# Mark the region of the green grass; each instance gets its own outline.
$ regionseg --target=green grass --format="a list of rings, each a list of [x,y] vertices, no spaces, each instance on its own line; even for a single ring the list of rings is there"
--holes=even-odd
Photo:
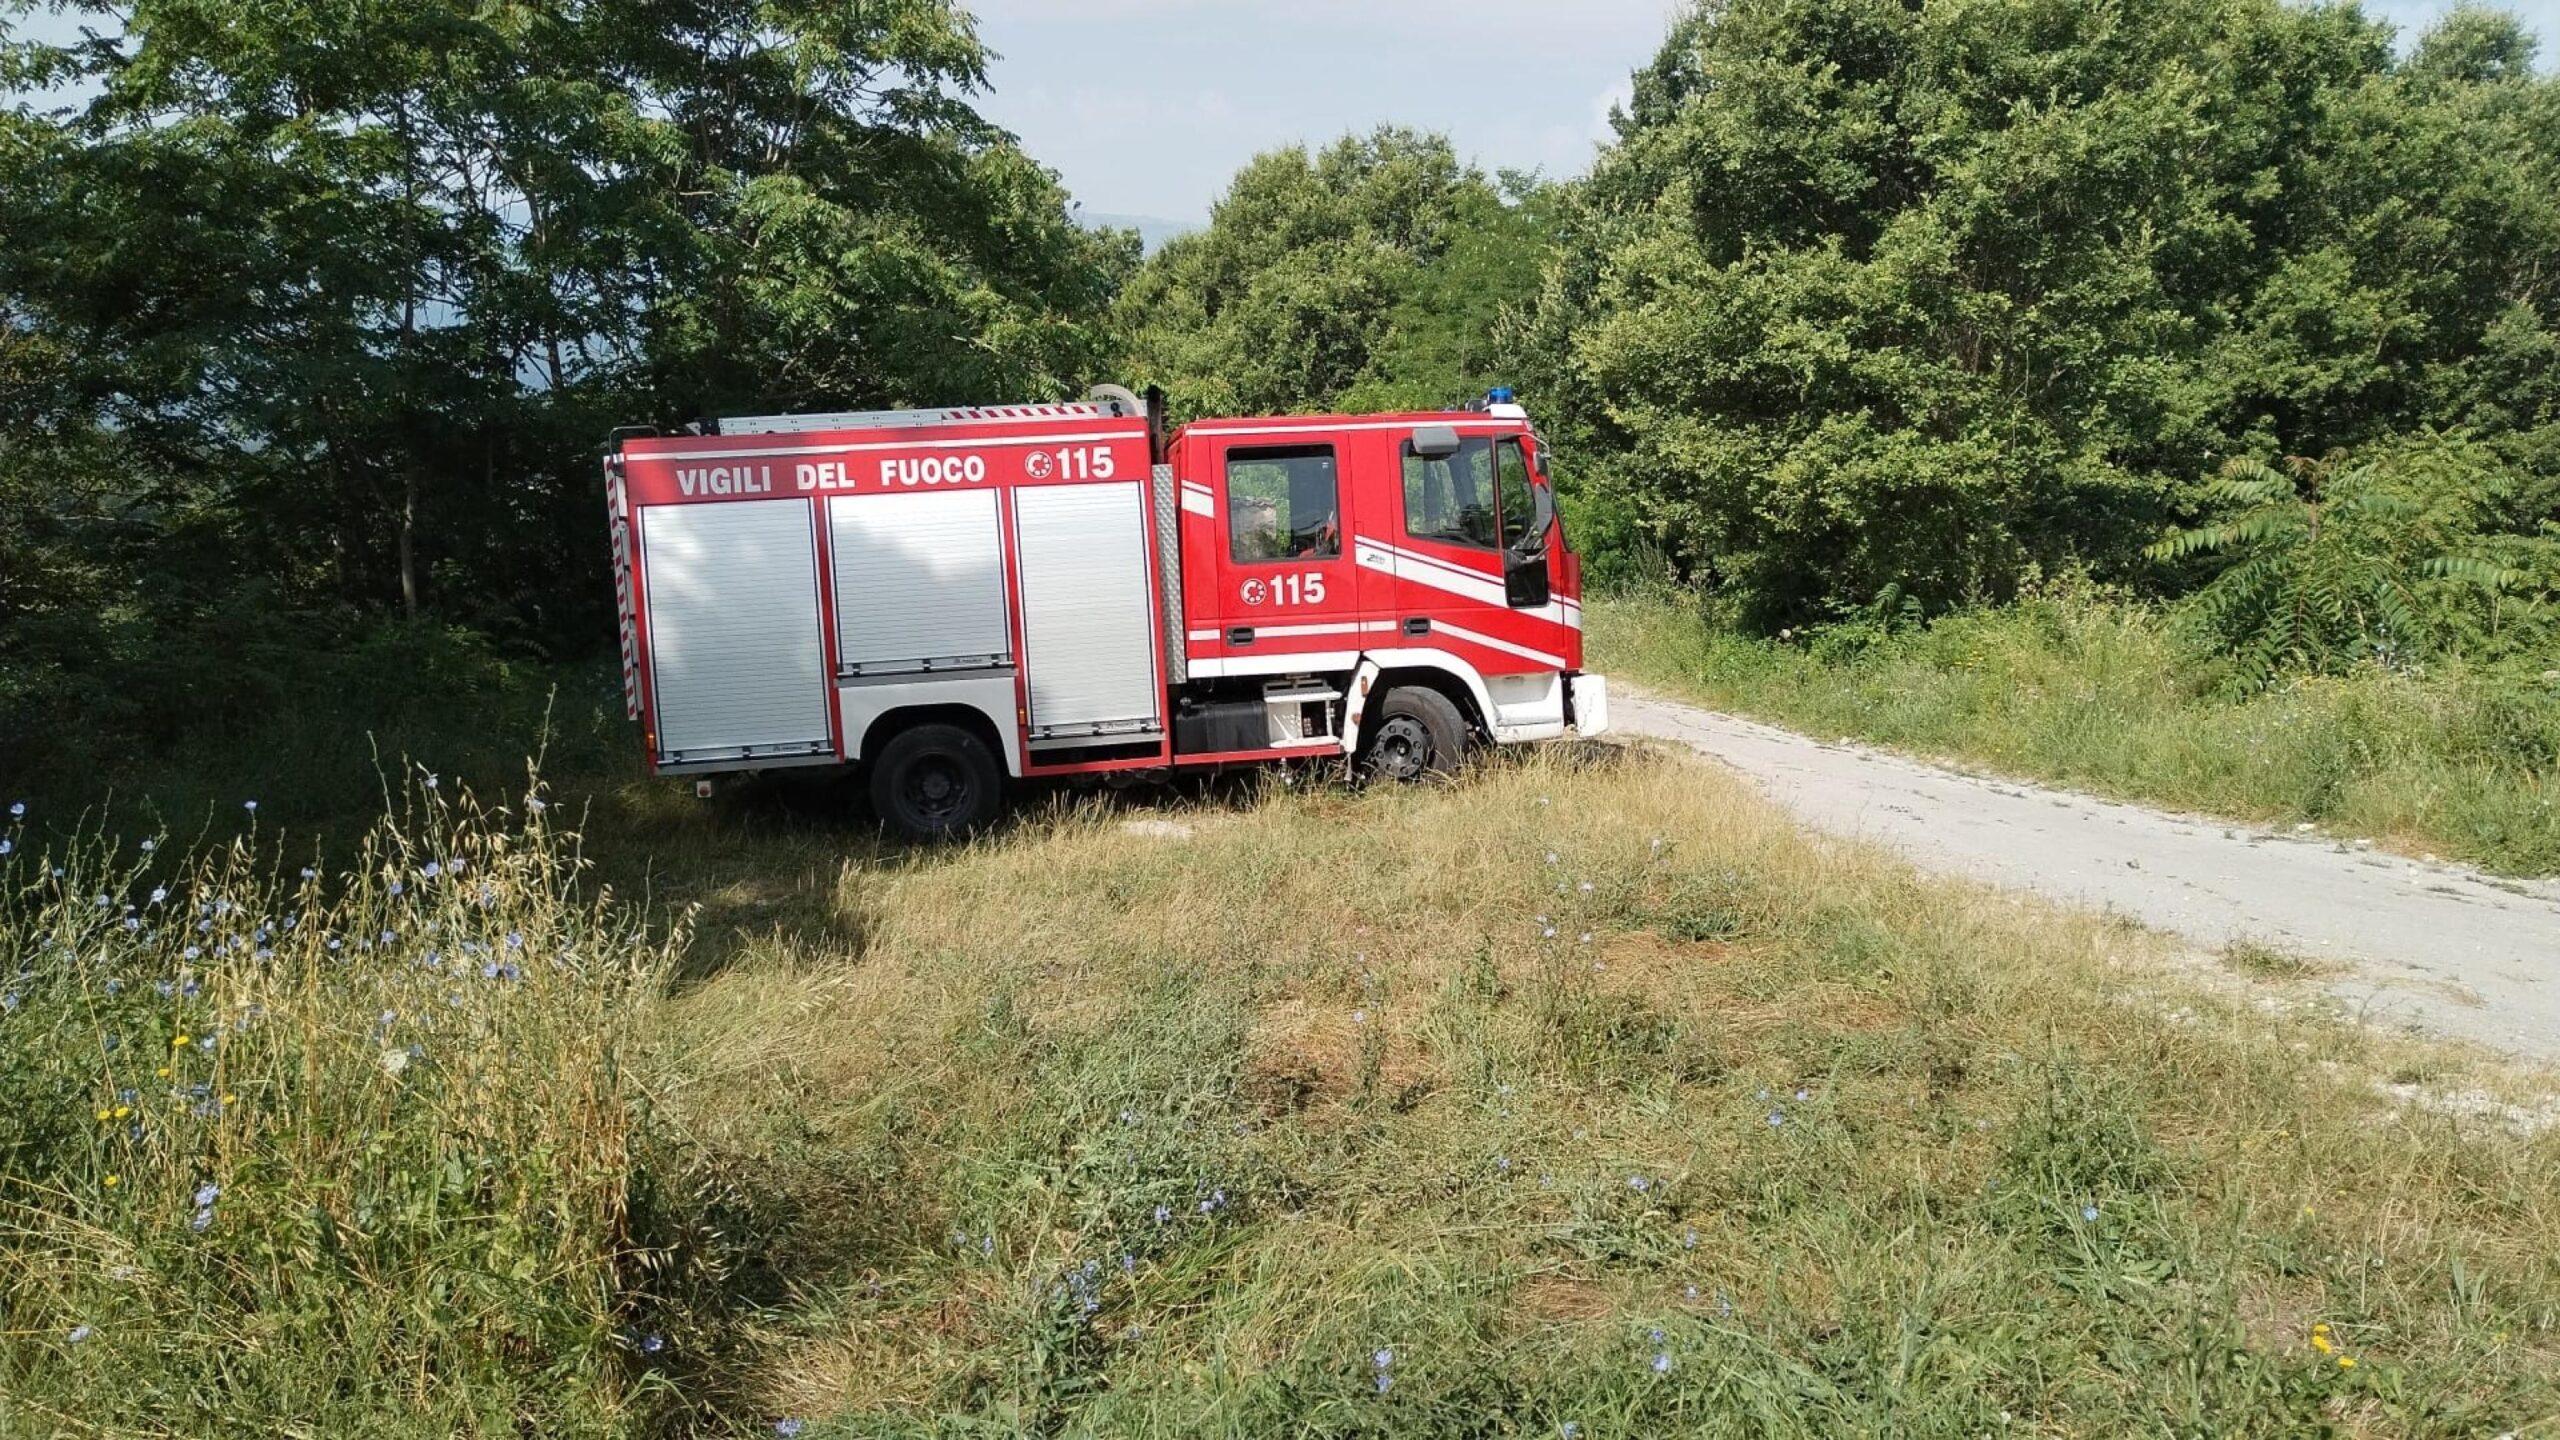
[[[2305,677],[2243,700],[2221,693],[2214,670],[2183,649],[2155,610],[2090,601],[2044,600],[1945,618],[1923,629],[1882,636],[1854,629],[1800,643],[1752,640],[1714,627],[1695,604],[1662,595],[1629,595],[1589,607],[1591,665],[1638,683],[1825,736],[1845,736],[2109,795],[2268,824],[2314,824],[2342,838],[2366,838],[2406,853],[2443,855],[2506,874],[2560,874],[2560,678],[2534,671],[2477,672],[2450,665],[2418,676],[2370,668],[2342,677]]]
[[[0,1019],[0,1434],[759,1434],[792,1417],[812,1436],[1725,1435],[2491,1434],[2560,1422],[2560,1143],[2379,1098],[2386,1074],[2526,1097],[2528,1082],[2473,1059],[2254,1002],[2282,981],[2189,982],[2142,933],[1942,886],[1796,833],[1711,768],[1665,757],[1565,751],[1499,763],[1456,786],[1354,795],[1323,786],[1136,802],[1189,833],[1132,832],[1121,807],[1055,804],[971,848],[883,852],[826,791],[745,793],[706,808],[620,776],[560,791],[543,817],[428,804],[313,882],[214,842],[194,860],[101,848],[0,860],[16,1006]],[[303,912],[290,942],[219,950],[165,919],[128,932],[101,891],[168,914],[229,897],[216,937]],[[514,932],[530,960],[519,981],[479,973]],[[585,872],[555,821],[583,811]],[[187,1224],[206,1181],[222,1189],[205,1231]],[[465,879],[422,877],[425,858],[458,854]],[[421,964],[474,943],[466,976]]]

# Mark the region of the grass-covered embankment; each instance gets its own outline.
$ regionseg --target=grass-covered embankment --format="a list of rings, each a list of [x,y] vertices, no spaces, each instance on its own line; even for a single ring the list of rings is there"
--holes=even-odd
[[[180,879],[164,902],[94,852],[64,893],[24,852],[3,862],[18,1007],[2,1018],[12,1115],[0,1245],[0,1409],[94,1431],[502,1434],[665,1431],[826,1435],[1765,1435],[2478,1434],[2551,1423],[2560,1400],[2560,1143],[2379,1098],[2376,1077],[2497,1085],[2465,1061],[2181,980],[2141,934],[1941,886],[1800,836],[1710,768],[1667,758],[1553,752],[1430,789],[1157,802],[1134,831],[1107,807],[1034,815],[977,847],[882,854],[850,819],[743,795],[711,809],[661,808],[642,790],[599,792],[585,845],[611,872],[653,855],[662,898],[703,907],[676,956],[540,868],[566,844],[542,826],[376,851],[357,876]],[[263,917],[304,912],[293,938],[212,947],[163,920],[129,931],[114,917],[228,898]]]
[[[2449,663],[2409,675],[2370,667],[2342,677],[2301,676],[2262,693],[2235,698],[2151,607],[2045,599],[1943,618],[1923,628],[1884,634],[1854,628],[1799,644],[1753,639],[1714,626],[1692,601],[1635,593],[1589,606],[1591,666],[1666,692],[1829,737],[1846,736],[2123,798],[2264,823],[2312,823],[2414,854],[2434,853],[2507,874],[2560,874],[2560,678],[2528,669],[2476,670]]]

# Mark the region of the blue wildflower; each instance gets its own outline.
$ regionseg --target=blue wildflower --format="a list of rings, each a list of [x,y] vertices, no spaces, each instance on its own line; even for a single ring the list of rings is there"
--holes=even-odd
[[[93,1327],[85,1323],[74,1326],[68,1333],[66,1337],[68,1343],[76,1345],[85,1342],[94,1334]],[[18,806],[15,810],[22,811],[24,806]]]
[[[22,801],[12,803],[9,812],[12,819],[23,818],[26,812],[26,804]]]
[[[192,1232],[201,1233],[210,1227],[216,1214],[210,1205],[197,1207],[190,1219],[189,1227]]]
[[[804,1428],[804,1422],[797,1418],[785,1418],[775,1422],[774,1429],[776,1435],[786,1440],[799,1436]]]
[[[505,944],[509,950],[522,948],[523,938],[520,932],[510,931],[505,937]]]
[[[1391,1374],[1383,1371],[1376,1374],[1374,1378],[1375,1391],[1382,1396],[1392,1389],[1393,1379]]]
[[[1168,1207],[1161,1204],[1154,1208],[1153,1217],[1156,1223],[1161,1225],[1167,1222],[1171,1213]]]
[[[2084,1221],[2093,1223],[2098,1220],[2100,1213],[2099,1206],[2092,1204],[2084,1207],[2081,1213]]]
[[[1667,1352],[1656,1352],[1650,1365],[1656,1374],[1668,1374],[1674,1366],[1673,1357]]]
[[[1773,1110],[1767,1117],[1767,1124],[1773,1128],[1782,1127],[1786,1121],[1782,1112]]]
[[[253,815],[257,811],[259,802],[253,799],[244,801],[244,810],[248,813]]]
[[[1578,1422],[1566,1421],[1559,1426],[1559,1440],[1579,1440],[1581,1433],[1581,1428]]]
[[[655,1333],[651,1333],[642,1340],[640,1347],[645,1354],[659,1354],[665,1347],[665,1341],[662,1335]]]
[[[13,842],[7,838],[0,836],[0,856],[6,856],[13,852],[14,848]]]
[[[216,1183],[208,1182],[199,1187],[194,1196],[194,1203],[201,1207],[211,1206],[220,1197],[220,1188]]]
[[[1394,1364],[1395,1357],[1391,1348],[1381,1348],[1375,1352],[1372,1358],[1374,1367],[1382,1369],[1389,1368]]]
[[[1626,1182],[1629,1188],[1638,1192],[1645,1192],[1649,1190],[1651,1183],[1647,1177],[1640,1175],[1631,1175]]]

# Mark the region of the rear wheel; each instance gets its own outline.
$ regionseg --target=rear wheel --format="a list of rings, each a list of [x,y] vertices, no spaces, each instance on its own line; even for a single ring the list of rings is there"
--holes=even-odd
[[[1439,691],[1421,686],[1391,688],[1380,703],[1379,719],[1364,740],[1361,770],[1366,779],[1409,783],[1457,769],[1465,758],[1470,736],[1466,721],[1456,705]]]
[[[962,837],[994,820],[1002,804],[1003,776],[994,755],[980,737],[958,726],[929,722],[901,732],[884,746],[872,764],[869,789],[875,812],[895,836],[913,842],[936,842]]]

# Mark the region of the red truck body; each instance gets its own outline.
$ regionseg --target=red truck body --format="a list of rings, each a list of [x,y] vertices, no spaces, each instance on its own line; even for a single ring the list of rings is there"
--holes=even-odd
[[[698,775],[876,761],[896,735],[925,724],[974,738],[1015,778],[1161,770],[1360,752],[1382,725],[1446,751],[1445,710],[1417,690],[1445,699],[1474,741],[1534,741],[1605,726],[1605,690],[1582,666],[1579,565],[1556,519],[1538,437],[1516,405],[1416,414],[1200,420],[1164,437],[1127,392],[1105,391],[1094,402],[721,421],[708,433],[622,438],[606,463],[628,700],[657,773]]]

